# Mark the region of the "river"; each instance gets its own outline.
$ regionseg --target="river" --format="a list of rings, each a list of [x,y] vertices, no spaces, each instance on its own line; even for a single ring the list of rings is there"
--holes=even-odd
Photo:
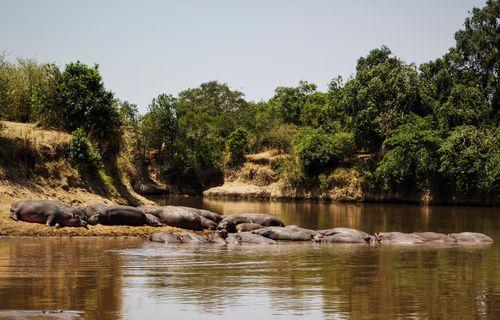
[[[453,207],[383,204],[316,203],[252,201],[228,201],[186,197],[156,198],[159,203],[193,206],[221,213],[262,212],[276,215],[287,223],[317,229],[341,226],[357,228],[371,233],[378,231],[399,231],[408,232],[429,230],[446,233],[465,231],[483,232],[496,241],[490,246],[443,246],[337,245],[305,243],[268,246],[212,246],[164,245],[126,238],[0,238],[0,319],[291,319],[422,319],[435,318],[458,319],[498,319],[500,314],[500,210],[495,208]]]

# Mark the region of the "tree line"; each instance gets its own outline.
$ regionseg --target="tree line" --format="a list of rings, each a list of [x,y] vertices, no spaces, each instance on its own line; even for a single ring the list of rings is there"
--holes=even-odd
[[[66,65],[62,70],[54,64],[41,64],[31,59],[20,59],[13,63],[4,56],[0,56],[0,119],[36,123],[74,133],[74,159],[89,166],[98,166],[100,159],[118,153],[124,132],[130,133],[135,164],[145,168],[154,167],[165,181],[194,190],[202,190],[222,182],[224,168],[239,165],[247,154],[276,148],[289,155],[278,170],[289,187],[303,187],[322,179],[336,167],[354,167],[365,190],[429,193],[437,197],[487,196],[496,198],[499,189],[500,163],[499,107],[500,103],[499,76],[499,33],[500,3],[489,0],[483,8],[474,8],[461,29],[455,35],[456,44],[443,56],[418,66],[404,61],[396,56],[384,45],[358,59],[354,74],[347,80],[337,77],[332,80],[326,92],[320,92],[315,84],[303,81],[294,87],[278,87],[268,101],[254,102],[245,100],[243,93],[217,81],[207,82],[174,95],[165,93],[153,99],[144,115],[139,115],[137,105],[116,98],[113,93],[105,88],[97,65],[89,66],[77,61]]]

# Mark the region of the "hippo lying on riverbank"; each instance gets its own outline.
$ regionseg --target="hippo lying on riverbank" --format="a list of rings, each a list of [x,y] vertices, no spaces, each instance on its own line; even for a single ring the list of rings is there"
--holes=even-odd
[[[268,214],[256,213],[246,213],[242,214],[238,214],[225,216],[222,220],[217,227],[218,230],[226,229],[229,233],[233,233],[238,231],[236,227],[241,224],[257,224],[266,227],[274,226],[279,227],[283,227],[284,223],[279,219],[273,216]]]
[[[98,224],[107,225],[118,225],[135,226],[139,226],[148,225],[148,220],[144,212],[136,208],[128,206],[118,205],[108,205],[110,206],[105,206],[100,209],[88,219],[89,224],[94,225]]]
[[[265,227],[261,225],[256,223],[242,223],[235,226],[237,232],[246,232],[263,228]]]
[[[57,201],[45,200],[25,200],[16,202],[11,206],[10,213],[11,218],[17,221],[19,220],[29,222],[45,224],[48,226],[65,227],[87,227],[86,217],[81,209],[73,208]]]
[[[200,216],[194,213],[189,210],[179,207],[171,206],[166,206],[162,207],[149,207],[154,209],[147,210],[146,212],[155,216],[165,225],[175,227],[192,230],[203,230],[202,222]],[[138,207],[144,211],[144,207]]]

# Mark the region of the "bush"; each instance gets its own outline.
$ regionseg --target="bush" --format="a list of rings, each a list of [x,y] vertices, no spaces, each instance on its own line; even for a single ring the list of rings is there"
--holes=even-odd
[[[419,190],[429,189],[436,181],[438,168],[439,166],[437,152],[441,142],[440,132],[432,129],[432,127],[428,120],[417,116],[413,116],[409,123],[402,125],[392,132],[386,141],[385,146],[388,150],[379,163],[375,173],[377,178],[382,181],[384,188],[393,190],[408,186],[415,187]]]
[[[244,155],[248,152],[248,146],[249,142],[248,133],[244,128],[238,128],[230,134],[228,139],[227,146],[228,151],[231,159],[231,162],[236,163],[241,161],[244,159]]]
[[[77,61],[78,62],[67,64],[59,82],[59,88],[61,100],[61,106],[58,111],[54,116],[58,121],[59,126],[63,129],[71,131],[81,128],[94,139],[109,139],[110,135],[114,136],[117,128],[121,125],[120,115],[115,102],[113,98],[113,94],[105,89],[97,65],[90,67]]]
[[[345,132],[340,132],[333,134],[325,134],[322,130],[306,129],[297,134],[295,146],[294,146],[298,156],[299,162],[305,173],[314,174],[318,173],[329,167],[336,165],[345,158],[351,155],[355,149],[354,148],[354,138],[352,134]]]
[[[498,147],[500,144],[500,136],[498,128],[484,129],[479,129],[473,126],[460,126],[451,132],[448,138],[444,141],[439,150],[441,164],[439,171],[449,183],[455,194],[463,194],[494,193],[499,191],[500,177],[500,150]]]
[[[69,144],[69,157],[73,164],[80,170],[86,171],[90,173],[97,173],[103,166],[101,155],[100,155],[98,150],[92,145],[86,137],[82,129],[77,129],[72,133],[72,137]]]

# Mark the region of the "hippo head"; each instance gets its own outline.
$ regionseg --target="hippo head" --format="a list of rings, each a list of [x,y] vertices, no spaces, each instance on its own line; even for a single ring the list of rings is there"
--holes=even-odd
[[[219,229],[215,232],[223,239],[226,239],[228,235],[228,231],[225,229]]]
[[[96,214],[92,215],[89,219],[88,217],[88,224],[93,225],[95,225],[99,223],[100,221],[100,216],[102,215],[98,214]]]

